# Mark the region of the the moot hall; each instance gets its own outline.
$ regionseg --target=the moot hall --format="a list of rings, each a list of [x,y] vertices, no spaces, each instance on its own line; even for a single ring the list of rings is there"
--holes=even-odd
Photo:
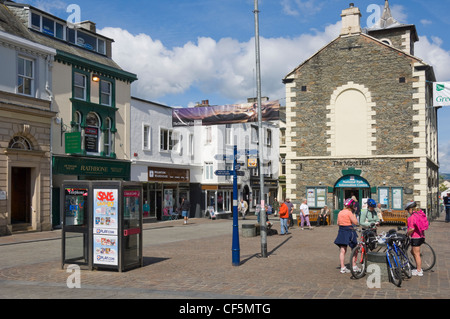
[[[286,187],[287,196],[298,206],[305,197],[310,207],[318,209],[327,204],[332,210],[334,219],[343,207],[344,199],[354,196],[362,203],[364,198],[371,198],[381,203],[386,210],[401,210],[408,201],[415,200],[430,217],[438,212],[438,148],[437,109],[432,107],[432,82],[436,81],[433,68],[414,53],[414,45],[419,39],[415,25],[401,24],[392,16],[388,0],[385,5],[380,21],[370,28],[362,29],[360,22],[361,14],[359,9],[352,4],[342,12],[342,28],[339,36],[293,70],[283,79],[286,89],[286,136],[287,140],[286,163],[287,174]]]

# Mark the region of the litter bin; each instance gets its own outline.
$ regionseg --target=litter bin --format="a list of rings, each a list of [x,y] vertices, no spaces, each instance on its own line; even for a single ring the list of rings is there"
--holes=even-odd
[[[245,237],[255,237],[256,235],[256,228],[255,224],[243,224],[242,227],[242,236]]]

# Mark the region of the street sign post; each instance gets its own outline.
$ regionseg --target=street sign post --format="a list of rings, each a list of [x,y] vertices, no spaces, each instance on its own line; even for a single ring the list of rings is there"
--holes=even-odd
[[[235,144],[234,149],[234,154],[230,155],[218,154],[213,157],[217,160],[233,160],[233,170],[217,170],[213,173],[217,176],[233,176],[233,227],[232,250],[232,266],[240,266],[240,251],[239,238],[238,215],[238,207],[237,209],[238,201],[238,197],[237,176],[244,176],[246,172],[238,170],[242,167],[237,164],[237,158],[241,155],[239,155],[237,150],[237,146]]]

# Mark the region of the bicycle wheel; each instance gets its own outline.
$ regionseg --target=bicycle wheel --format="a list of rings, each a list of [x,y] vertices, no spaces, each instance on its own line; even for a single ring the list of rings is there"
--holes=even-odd
[[[402,282],[402,278],[400,265],[398,260],[394,251],[390,250],[387,253],[388,272],[392,283],[398,287],[400,287]]]
[[[403,274],[408,278],[411,278],[412,276],[412,268],[406,253],[399,247],[397,247],[398,251],[398,256],[402,270]]]
[[[422,263],[422,270],[425,271],[431,270],[434,266],[436,262],[436,255],[434,250],[428,243],[424,242],[420,247],[420,255]],[[415,259],[411,252],[411,247],[410,244],[407,248],[407,252],[408,258],[413,269],[417,267]]]
[[[354,278],[359,279],[365,276],[366,272],[367,258],[367,254],[366,256],[367,251],[366,246],[363,244],[358,244],[357,246],[353,248],[350,257],[350,270]]]

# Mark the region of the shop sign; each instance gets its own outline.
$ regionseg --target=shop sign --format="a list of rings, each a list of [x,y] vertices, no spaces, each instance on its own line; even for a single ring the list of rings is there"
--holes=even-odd
[[[148,181],[169,182],[190,182],[190,173],[189,169],[180,169],[166,168],[152,167],[148,167]]]
[[[358,176],[356,176],[350,175],[352,176],[347,176],[343,178],[339,181],[338,182],[335,187],[346,188],[368,188],[371,186],[364,179]]]
[[[68,154],[80,154],[81,152],[81,132],[71,132],[69,133],[65,133],[65,153]]]
[[[90,158],[72,157],[55,157],[53,159],[53,174],[58,175],[67,175],[86,176],[108,178],[121,178],[126,180],[130,179],[131,162],[100,160]]]

